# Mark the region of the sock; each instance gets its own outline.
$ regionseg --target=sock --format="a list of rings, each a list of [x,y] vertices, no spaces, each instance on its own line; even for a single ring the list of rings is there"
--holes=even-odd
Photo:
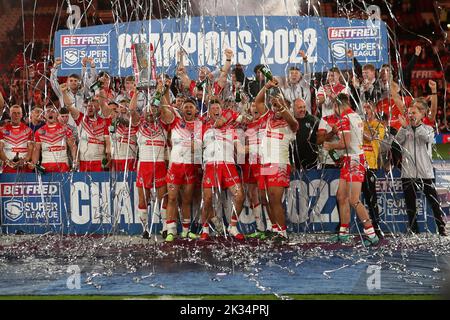
[[[349,231],[349,224],[340,224],[339,233],[339,235],[348,235]]]
[[[271,228],[272,232],[277,233],[280,231],[278,226],[277,224],[273,224]]]
[[[138,208],[138,215],[141,223],[143,227],[144,231],[147,230],[148,224],[148,215],[147,208],[143,209],[142,208]]]
[[[271,226],[274,226],[273,225],[271,220],[267,212],[267,209],[263,210],[265,211],[265,215],[263,216],[265,216],[266,226],[266,230],[272,231],[274,231],[272,227],[272,230],[271,230]]]
[[[165,231],[167,230],[166,215],[166,207],[163,206],[160,211],[161,218],[163,226],[162,225],[162,230]]]
[[[208,223],[204,223],[202,227],[202,233],[210,234],[209,233],[209,227]]]
[[[259,203],[251,208],[253,213],[254,214],[256,223],[257,231],[264,231],[265,229],[264,222],[262,221],[261,214],[262,213],[261,206]]]
[[[216,229],[220,227],[223,223],[221,219],[217,216],[215,216],[211,218],[211,222],[213,223],[216,228]]]
[[[286,226],[281,226],[280,228],[279,235],[280,233],[283,237],[287,238],[287,233],[286,228],[287,230]]]
[[[372,225],[371,225],[367,227],[364,227],[364,231],[365,235],[366,235],[370,238],[372,238],[376,236],[375,230],[374,229]]]
[[[167,220],[167,228],[168,234],[171,233],[174,235],[177,235],[177,228],[176,221],[174,220]]]
[[[229,230],[230,235],[235,236],[238,234],[239,234],[239,232],[236,225],[232,226],[230,226],[228,232]]]
[[[182,231],[187,233],[188,231],[189,233],[190,223],[190,219],[183,219],[182,226]]]
[[[231,222],[230,225],[232,226],[236,226],[238,221],[238,219],[236,215],[234,213],[231,218]]]

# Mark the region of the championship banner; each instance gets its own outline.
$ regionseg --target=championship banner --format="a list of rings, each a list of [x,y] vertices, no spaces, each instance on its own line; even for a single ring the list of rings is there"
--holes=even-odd
[[[285,76],[288,65],[296,65],[303,69],[303,60],[299,54],[300,49],[304,51],[308,57],[308,62],[312,64],[315,72],[323,72],[334,66],[344,69],[351,69],[352,62],[346,55],[347,50],[352,49],[360,64],[373,63],[378,69],[383,64],[388,62],[388,45],[387,28],[383,21],[373,25],[370,21],[339,18],[305,17],[292,16],[220,16],[216,17],[191,17],[189,24],[183,18],[132,22],[101,25],[71,30],[61,30],[55,33],[54,50],[55,57],[63,58],[59,75],[64,76],[81,71],[81,62],[84,56],[92,57],[99,70],[108,70],[112,76],[125,76],[134,75],[132,48],[141,43],[151,44],[154,49],[154,57],[156,64],[156,72],[174,73],[177,62],[177,53],[181,48],[187,55],[184,62],[190,77],[196,77],[199,66],[207,65],[212,69],[221,67],[225,62],[223,51],[230,47],[235,53],[232,63],[239,63],[246,67],[248,77],[252,75],[254,66],[258,64],[267,64],[275,76]]]
[[[16,174],[1,174],[0,179],[0,190],[1,226],[3,234],[20,232],[40,234],[50,232],[69,234],[121,234],[138,235],[142,233],[142,229],[136,208],[138,204],[138,193],[135,185],[136,177],[135,173],[130,173],[125,180],[122,173],[115,173],[115,179],[111,179],[110,173],[43,174],[39,180],[35,174],[22,174],[19,182]],[[293,177],[285,197],[286,214],[289,232],[333,232],[339,221],[336,203],[336,193],[339,181],[339,170],[311,170],[300,177]],[[386,177],[384,172],[379,171],[377,185],[378,203],[382,222],[380,226],[386,232],[405,232],[407,227],[406,207],[401,186],[400,171],[394,171],[394,177]],[[431,210],[428,206],[425,198],[420,192],[417,199],[419,230],[435,232],[436,228]],[[239,228],[246,233],[254,232],[255,224],[254,215],[246,205],[240,216]],[[153,232],[161,228],[159,211],[153,203],[149,210],[149,221],[153,222]],[[445,177],[437,182],[437,186],[448,185],[450,175],[448,170],[435,175]],[[351,232],[357,233],[357,226],[352,213]]]

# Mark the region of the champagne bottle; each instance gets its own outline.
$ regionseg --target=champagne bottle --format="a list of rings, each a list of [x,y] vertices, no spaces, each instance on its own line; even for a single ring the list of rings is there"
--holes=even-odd
[[[236,90],[235,102],[238,103],[242,101],[241,96],[240,90],[238,87]]]
[[[108,168],[107,169],[108,160],[105,156],[102,160],[101,167],[102,165],[102,169],[106,171]]]
[[[332,149],[333,150],[329,150],[328,153],[331,159],[336,163],[338,163],[340,159],[340,157],[336,150]]]
[[[208,80],[208,79],[206,76],[205,79],[200,82],[199,81],[196,85],[197,89],[204,89],[206,87]]]
[[[36,163],[35,167],[37,171],[41,173],[42,174],[44,174],[46,169],[45,170],[45,166],[44,168],[40,163]]]
[[[267,65],[264,65],[260,70],[261,73],[265,76],[268,81],[269,81],[273,80],[273,76],[270,69]]]
[[[93,91],[94,92],[98,90],[102,87],[102,82],[99,80],[95,81],[90,87],[90,91]]]
[[[159,107],[161,102],[162,95],[163,95],[160,91],[156,91],[155,95],[153,97],[152,101],[152,105],[157,106],[155,107]]]
[[[111,133],[115,133],[118,122],[117,118],[113,120],[111,124],[108,128],[109,132]]]

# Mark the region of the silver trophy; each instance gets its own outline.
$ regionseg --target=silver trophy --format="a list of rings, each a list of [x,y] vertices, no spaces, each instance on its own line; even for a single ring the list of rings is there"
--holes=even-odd
[[[154,52],[152,44],[144,43],[134,44],[132,47],[132,53],[133,57],[132,61],[134,74],[137,88],[139,89],[156,88],[156,61],[154,57]]]

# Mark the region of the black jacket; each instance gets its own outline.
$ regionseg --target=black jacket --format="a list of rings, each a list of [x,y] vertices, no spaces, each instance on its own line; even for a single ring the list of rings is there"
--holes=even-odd
[[[312,115],[308,113],[303,119],[296,119],[299,124],[299,129],[296,134],[296,139],[294,142],[293,151],[295,163],[296,170],[305,169],[309,169],[314,168],[317,164],[318,153],[317,140],[317,131],[319,123],[319,119]]]

